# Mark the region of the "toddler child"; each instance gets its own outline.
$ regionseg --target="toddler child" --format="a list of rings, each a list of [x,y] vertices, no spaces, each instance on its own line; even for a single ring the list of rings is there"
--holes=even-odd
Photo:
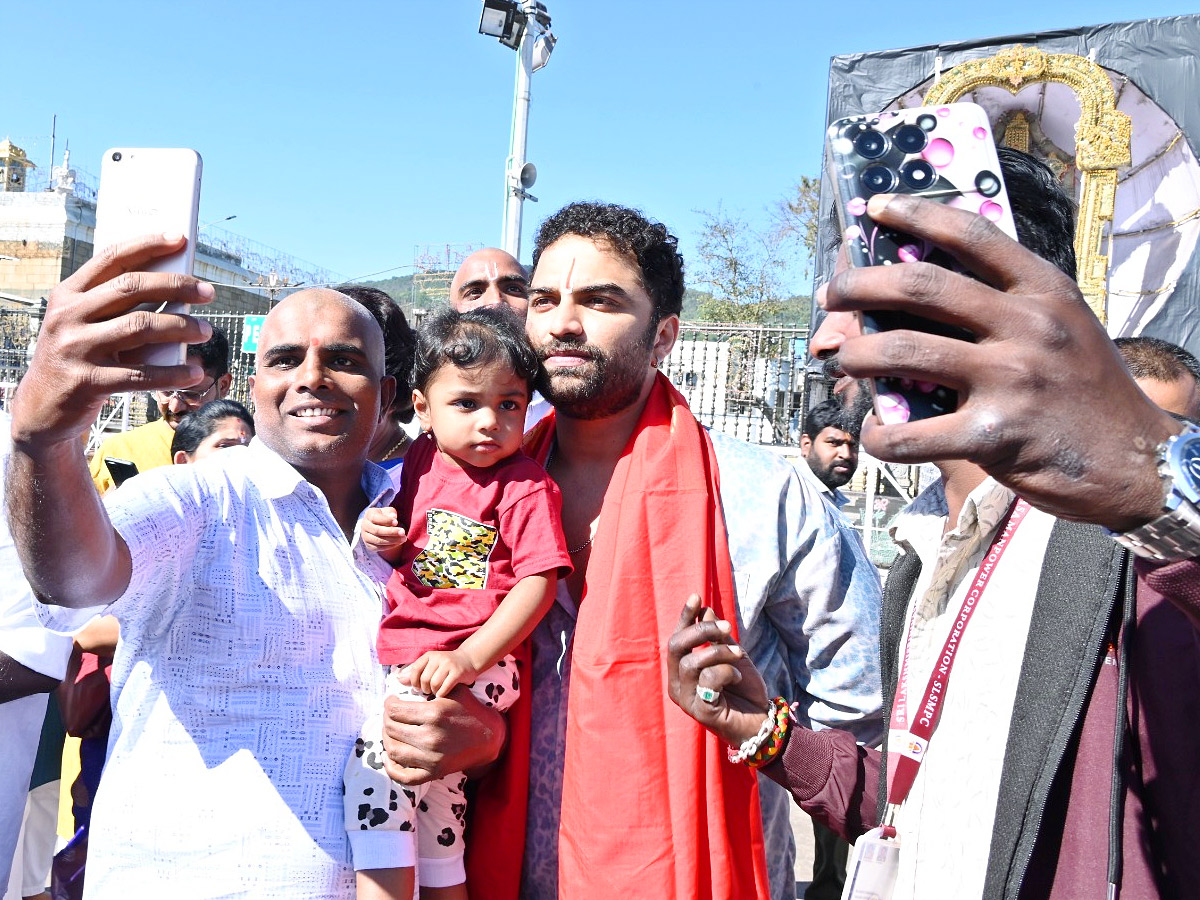
[[[518,319],[505,306],[460,313],[450,309],[433,317],[419,332],[413,371],[413,403],[424,433],[406,454],[395,507],[369,510],[363,525],[364,542],[394,566],[377,644],[380,662],[388,667],[387,690],[400,696],[445,697],[457,684],[466,684],[480,701],[503,712],[515,701],[520,688],[511,652],[528,636],[554,599],[557,578],[571,571],[561,524],[561,496],[541,465],[521,453],[524,417],[539,363]],[[466,898],[462,835],[465,818],[464,774],[454,773],[415,790],[392,783],[383,769],[382,720],[377,716],[367,723],[350,759],[345,778],[346,823],[358,876],[358,900],[381,897],[410,899],[415,848],[422,898]]]

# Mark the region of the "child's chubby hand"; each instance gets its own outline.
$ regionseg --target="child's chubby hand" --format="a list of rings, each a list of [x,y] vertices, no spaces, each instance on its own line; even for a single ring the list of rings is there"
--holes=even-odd
[[[366,546],[390,561],[396,555],[407,540],[406,532],[399,524],[396,510],[391,507],[373,507],[365,511],[361,530],[363,541]]]
[[[448,695],[453,688],[459,684],[471,685],[479,675],[466,653],[460,650],[452,651],[430,651],[425,653],[413,663],[405,668],[401,674],[410,686],[420,689],[423,693],[435,695],[440,698]]]

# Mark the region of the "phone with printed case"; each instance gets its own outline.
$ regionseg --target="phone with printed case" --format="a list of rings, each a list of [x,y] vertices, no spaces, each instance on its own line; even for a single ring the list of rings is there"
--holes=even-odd
[[[873,194],[915,194],[985,216],[1015,239],[1016,232],[987,115],[978,104],[965,102],[839,119],[827,131],[827,167],[836,192],[835,203],[852,264],[856,266],[890,265],[921,260],[958,269],[955,260],[925,240],[876,224],[866,213],[867,202]],[[951,413],[957,408],[957,392],[937,384],[890,377],[873,379],[876,414],[885,425]],[[899,311],[879,311],[860,314],[864,333],[903,329],[971,340],[969,332]]]

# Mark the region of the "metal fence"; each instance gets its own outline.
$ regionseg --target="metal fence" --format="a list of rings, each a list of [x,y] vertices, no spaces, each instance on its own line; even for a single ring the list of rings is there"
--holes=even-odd
[[[684,323],[676,345],[661,367],[685,396],[698,419],[715,430],[751,442],[784,446],[798,445],[807,387],[805,373],[808,330],[802,327],[745,326]]]

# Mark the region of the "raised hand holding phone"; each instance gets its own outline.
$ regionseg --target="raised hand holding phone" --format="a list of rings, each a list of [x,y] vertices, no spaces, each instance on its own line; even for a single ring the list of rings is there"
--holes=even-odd
[[[211,337],[211,325],[190,315],[138,311],[138,306],[158,308],[165,303],[204,304],[215,298],[213,286],[187,275],[145,271],[149,263],[184,249],[183,235],[149,235],[102,251],[51,292],[31,365],[17,390],[13,410],[13,441],[43,445],[59,443],[79,445],[78,436],[92,424],[110,393],[188,387],[205,379],[202,367],[177,363],[162,365],[134,360],[138,350],[151,346],[200,343]]]
[[[961,271],[956,261],[927,240],[878,224],[867,213],[868,200],[876,194],[913,194],[984,216],[1013,238],[1016,232],[986,111],[972,102],[845,118],[831,124],[827,134],[827,163],[837,194],[835,201],[851,263],[858,267],[928,261]],[[890,377],[873,379],[876,413],[883,424],[894,424],[953,412],[959,403],[956,392],[941,384]],[[901,311],[878,310],[861,314],[864,334],[903,329],[969,340],[971,333]]]

